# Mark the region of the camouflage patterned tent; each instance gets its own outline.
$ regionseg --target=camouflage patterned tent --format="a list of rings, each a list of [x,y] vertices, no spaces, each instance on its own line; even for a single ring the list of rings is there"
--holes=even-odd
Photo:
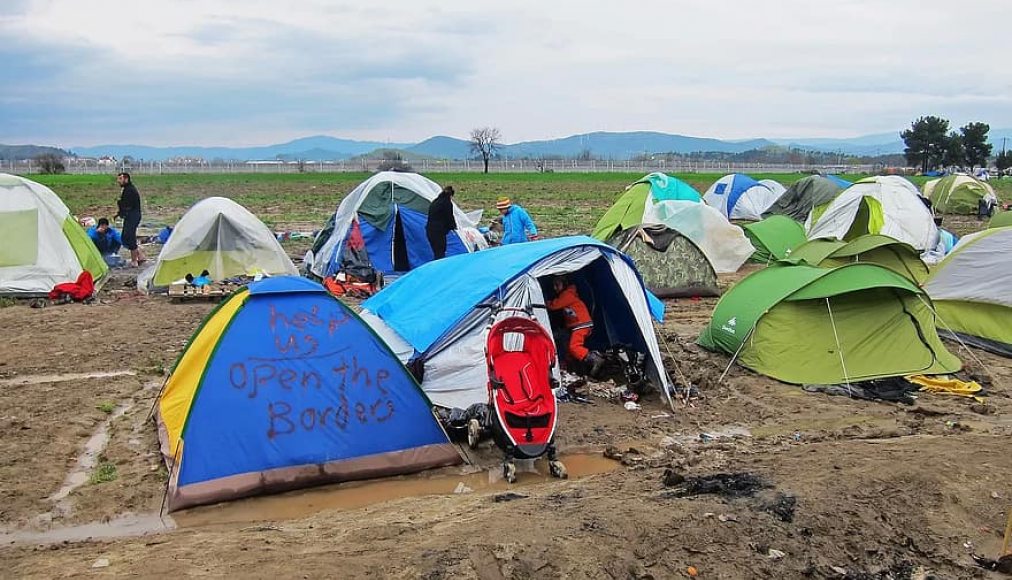
[[[640,225],[618,232],[608,240],[608,244],[620,250],[633,259],[647,286],[656,296],[664,298],[695,296],[719,296],[719,290],[716,273],[703,252],[688,238],[673,230],[663,226],[648,226]]]

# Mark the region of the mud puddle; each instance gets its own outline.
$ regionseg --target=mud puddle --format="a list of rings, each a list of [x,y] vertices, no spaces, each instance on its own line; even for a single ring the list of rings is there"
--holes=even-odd
[[[16,544],[51,544],[99,539],[104,540],[161,533],[175,529],[280,521],[304,518],[322,511],[354,509],[391,500],[432,495],[469,494],[475,492],[513,490],[553,480],[547,473],[547,462],[517,461],[518,481],[511,485],[503,481],[500,468],[460,473],[448,473],[444,470],[394,478],[338,484],[269,496],[263,496],[195,508],[163,516],[157,514],[125,515],[107,521],[41,530],[0,530],[0,546]],[[560,456],[567,468],[570,479],[605,473],[616,469],[621,464],[597,454],[573,454]]]
[[[554,480],[547,472],[547,461],[525,462],[517,461],[518,481],[511,485],[504,481],[499,467],[466,474],[448,474],[444,471],[428,477],[421,475],[340,484],[291,492],[285,494],[252,498],[192,509],[172,514],[179,527],[197,527],[213,525],[286,520],[303,518],[322,511],[354,509],[391,500],[432,495],[468,494],[474,492],[514,490],[521,487]],[[566,466],[570,479],[606,473],[619,467],[619,463],[597,454],[573,454],[559,456]]]
[[[122,371],[86,373],[76,373],[45,375],[35,375],[17,376],[0,380],[0,387],[19,386],[76,381],[83,381],[95,379],[110,378],[126,376],[136,376],[136,371],[124,370]]]
[[[173,529],[176,525],[169,516],[162,518],[155,514],[127,515],[112,519],[106,522],[97,522],[73,526],[54,528],[47,530],[20,530],[0,531],[0,546],[16,544],[52,544],[103,539],[114,539],[159,533]]]

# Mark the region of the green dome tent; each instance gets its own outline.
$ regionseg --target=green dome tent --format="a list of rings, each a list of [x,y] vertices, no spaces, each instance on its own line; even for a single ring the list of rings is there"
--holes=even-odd
[[[1012,211],[1006,210],[995,214],[991,219],[987,228],[995,228],[1012,226]]]
[[[966,342],[1003,356],[1012,357],[1012,261],[1009,256],[1012,246],[1012,226],[981,231],[964,237],[955,248],[934,270],[923,286],[935,302],[942,329],[954,332]]]
[[[789,187],[763,214],[763,218],[775,215],[784,215],[799,221],[804,221],[814,207],[825,204],[833,200],[843,189],[835,182],[823,176],[815,175],[800,179]]]
[[[719,287],[715,271],[703,252],[688,238],[665,226],[645,226],[641,225],[615,234],[607,243],[632,258],[648,289],[658,297],[669,298],[696,296],[719,296]]]
[[[981,199],[988,199],[997,204],[997,198],[991,186],[968,175],[957,174],[927,182],[923,189],[923,195],[931,200],[933,208],[940,213],[972,215],[976,214],[978,210],[978,204]]]
[[[809,241],[795,248],[786,261],[795,264],[803,263],[812,266],[827,268],[833,268],[856,262],[879,264],[919,284],[923,283],[928,275],[928,267],[920,258],[919,253],[911,246],[886,236],[870,234],[861,236],[849,242],[823,238]]]
[[[705,348],[734,355],[743,366],[787,383],[804,384],[838,384],[911,374],[937,374],[954,372],[962,368],[959,359],[947,351],[938,337],[930,304],[922,290],[907,279],[881,266],[870,264],[852,264],[833,269],[796,265],[762,269],[748,276],[727,292],[717,304],[710,322],[696,342]]]
[[[765,264],[788,257],[794,248],[804,243],[807,239],[802,225],[793,219],[782,215],[775,215],[756,222],[751,222],[741,226],[755,249],[749,261],[757,262]]]
[[[700,194],[688,184],[676,178],[660,173],[651,173],[627,187],[625,191],[608,210],[596,225],[592,236],[602,241],[606,241],[619,231],[630,229],[643,223],[644,211],[649,200],[654,203],[662,201],[684,201],[701,202]]]

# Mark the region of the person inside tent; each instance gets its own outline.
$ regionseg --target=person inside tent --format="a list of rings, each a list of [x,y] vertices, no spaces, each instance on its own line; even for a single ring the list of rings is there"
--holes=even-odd
[[[446,237],[449,232],[458,229],[453,213],[453,205],[452,198],[455,193],[453,187],[448,185],[444,187],[438,196],[432,202],[429,207],[426,225],[426,234],[436,260],[443,258],[446,254],[447,241]]]
[[[549,311],[561,313],[568,338],[557,342],[567,344],[567,352],[572,359],[589,367],[589,374],[592,378],[597,375],[604,363],[604,358],[599,352],[588,349],[585,344],[593,331],[593,322],[586,304],[581,298],[575,285],[564,276],[556,276],[553,280],[554,299],[548,301],[546,305]]]
[[[122,246],[122,239],[120,233],[114,228],[110,226],[110,221],[106,218],[100,218],[95,225],[88,228],[87,234],[101,254],[106,263],[111,267],[120,267],[124,265],[124,261],[118,254]]]
[[[504,231],[502,236],[501,243],[503,245],[532,241],[538,239],[538,231],[536,226],[527,211],[520,206],[515,204],[507,197],[501,197],[497,200],[496,207],[500,212]]]

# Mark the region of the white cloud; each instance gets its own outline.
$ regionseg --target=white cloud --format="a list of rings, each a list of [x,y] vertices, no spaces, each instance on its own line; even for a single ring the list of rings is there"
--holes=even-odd
[[[490,3],[398,0],[379,3],[306,1],[284,5],[263,0],[88,1],[46,0],[9,5],[0,17],[0,43],[17,48],[0,52],[28,63],[0,73],[7,87],[0,95],[0,123],[21,140],[51,140],[67,145],[95,143],[129,135],[149,143],[240,144],[325,132],[347,137],[416,140],[435,134],[465,135],[473,125],[497,124],[509,142],[598,130],[655,130],[726,138],[840,136],[896,130],[923,113],[949,116],[955,125],[980,119],[996,127],[1012,125],[1012,71],[1003,65],[1005,1],[969,0],[958,5],[937,0],[838,0],[832,3],[791,0],[768,2],[575,1]]]

